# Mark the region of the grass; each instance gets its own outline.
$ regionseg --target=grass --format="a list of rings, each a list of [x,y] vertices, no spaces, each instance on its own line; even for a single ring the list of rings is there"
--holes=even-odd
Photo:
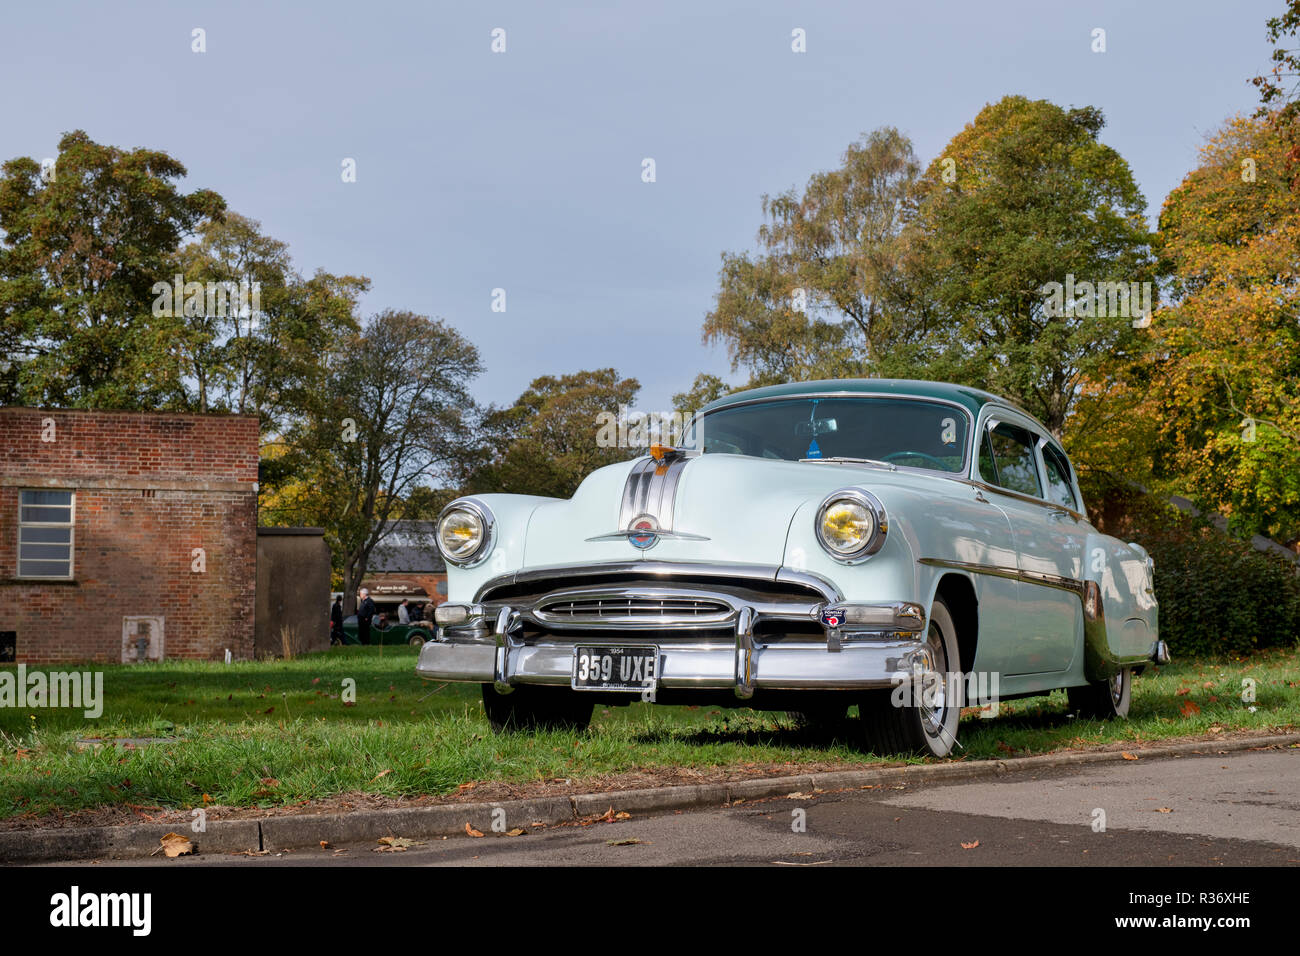
[[[848,741],[828,740],[796,729],[780,714],[684,707],[598,708],[590,732],[493,736],[482,714],[476,686],[427,684],[414,677],[414,649],[344,647],[287,661],[248,663],[165,662],[157,665],[104,667],[104,716],[88,721],[80,711],[0,708],[0,818],[114,807],[186,809],[199,806],[274,807],[359,792],[385,797],[449,794],[471,781],[515,784],[660,770],[790,772],[799,765],[862,766],[885,761],[860,752]],[[1068,714],[1064,693],[1004,704],[998,718],[963,718],[961,759],[1001,758],[1073,748],[1244,730],[1293,730],[1300,726],[1300,652],[1287,648],[1240,660],[1180,662],[1135,679],[1130,721],[1108,723],[1076,720]],[[147,747],[78,746],[79,739],[89,738],[168,737]],[[1255,703],[1241,702],[1243,677],[1255,680]],[[355,682],[355,701],[344,694],[348,680]]]

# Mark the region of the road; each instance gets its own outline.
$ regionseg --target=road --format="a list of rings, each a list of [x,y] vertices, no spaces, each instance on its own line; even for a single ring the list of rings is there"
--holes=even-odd
[[[145,861],[152,866],[348,866],[386,864],[412,866],[646,865],[651,866],[757,865],[762,866],[1072,865],[1279,866],[1300,864],[1300,749],[1085,765],[988,779],[793,796],[717,808],[591,824],[528,828],[527,821],[505,821],[527,828],[524,836],[491,833],[431,840],[402,852],[376,852],[371,844],[253,856],[215,855]]]

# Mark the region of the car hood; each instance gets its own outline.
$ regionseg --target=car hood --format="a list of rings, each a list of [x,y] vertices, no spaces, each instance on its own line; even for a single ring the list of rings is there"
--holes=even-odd
[[[950,483],[943,478],[915,472],[893,472],[878,468],[831,463],[804,463],[711,453],[667,466],[662,483],[625,505],[629,480],[646,481],[651,467],[645,458],[602,468],[588,477],[569,501],[548,501],[537,505],[528,521],[522,567],[632,560],[693,561],[779,565],[785,563],[791,526],[802,508],[810,522],[813,509],[828,493],[851,486],[874,492],[887,507]],[[635,548],[624,532],[634,514],[651,514],[660,528],[672,528],[646,549]]]

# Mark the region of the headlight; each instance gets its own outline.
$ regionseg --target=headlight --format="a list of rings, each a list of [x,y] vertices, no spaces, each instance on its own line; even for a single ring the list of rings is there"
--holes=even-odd
[[[817,511],[815,529],[820,544],[833,558],[848,563],[853,563],[875,554],[883,545],[888,530],[886,514],[880,501],[871,494],[854,489],[845,489],[833,493],[822,502]]]
[[[490,511],[483,503],[470,499],[462,499],[449,504],[439,517],[436,534],[437,545],[443,556],[448,562],[464,567],[474,566],[486,558],[493,545],[494,520]]]

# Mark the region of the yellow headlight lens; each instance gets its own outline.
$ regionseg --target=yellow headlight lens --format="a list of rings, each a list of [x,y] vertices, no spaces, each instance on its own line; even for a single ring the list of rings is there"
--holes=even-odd
[[[477,551],[483,541],[484,531],[483,521],[474,511],[457,508],[444,515],[439,524],[437,534],[438,542],[445,556],[451,559],[461,559],[470,557]]]
[[[821,529],[824,542],[832,550],[841,554],[850,554],[862,548],[875,532],[875,519],[869,508],[859,502],[848,500],[841,500],[833,503],[825,509]]]

